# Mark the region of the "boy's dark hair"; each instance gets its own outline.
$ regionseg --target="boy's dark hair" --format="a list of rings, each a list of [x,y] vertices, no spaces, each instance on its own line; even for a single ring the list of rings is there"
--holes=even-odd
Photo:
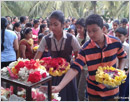
[[[109,29],[109,25],[106,23],[103,25],[108,29]]]
[[[128,19],[127,18],[123,18],[122,20],[121,18],[121,23],[123,23],[127,24],[128,23]]]
[[[93,14],[91,15],[86,18],[85,25],[87,28],[87,25],[97,24],[100,28],[103,28],[103,19],[101,18],[102,17],[97,14]]]
[[[116,29],[115,34],[117,32],[124,35],[128,35],[126,34],[128,33],[126,28],[120,27]]]
[[[21,16],[20,18],[20,22],[23,23],[26,19],[26,17],[25,16]]]
[[[32,27],[32,24],[30,23],[26,23],[26,25],[24,26],[28,27]]]
[[[119,20],[114,20],[113,23],[117,23],[119,25],[120,24]]]
[[[72,23],[75,19],[77,18],[72,18]]]
[[[70,28],[66,31],[70,33],[72,29],[73,30],[74,29]]]
[[[76,21],[75,25],[79,24],[80,25],[84,27],[85,27],[85,22],[84,18],[80,18]]]
[[[15,29],[15,27],[19,27],[20,25],[20,23],[18,22],[16,22],[13,27],[13,32]]]
[[[58,20],[63,24],[64,24],[65,18],[63,12],[59,10],[55,10],[54,13],[53,11],[49,17],[49,19],[52,18],[54,18]]]

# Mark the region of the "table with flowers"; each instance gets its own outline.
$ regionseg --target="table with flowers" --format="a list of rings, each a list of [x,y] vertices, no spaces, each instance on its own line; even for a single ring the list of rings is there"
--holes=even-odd
[[[35,87],[41,84],[48,83],[48,101],[51,101],[51,93],[52,95],[51,90],[51,81],[52,77],[51,76],[47,76],[47,77],[42,79],[39,81],[35,83],[28,83],[20,81],[16,79],[9,78],[8,76],[1,76],[1,81],[4,81],[8,83],[16,86],[14,89],[14,94],[18,93],[17,92],[16,87],[21,87],[25,89],[26,89],[26,100],[28,101],[32,101],[32,98],[31,93],[32,87]]]

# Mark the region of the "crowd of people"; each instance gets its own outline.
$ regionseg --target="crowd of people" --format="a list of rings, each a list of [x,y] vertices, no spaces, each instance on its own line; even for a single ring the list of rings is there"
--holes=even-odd
[[[44,19],[42,17],[37,19],[31,19],[27,16],[15,17],[6,16],[1,18],[1,68],[8,66],[12,62],[16,60],[20,57],[26,59],[24,58],[33,59],[40,59],[44,57],[48,57],[51,56],[52,58],[61,57],[65,58],[69,62],[71,63],[71,69],[64,75],[56,77],[52,77],[52,86],[53,84],[52,92],[60,92],[61,101],[76,101],[80,100],[81,101],[88,100],[92,101],[97,100],[95,101],[111,100],[115,101],[116,100],[126,100],[119,97],[129,97],[129,37],[129,23],[127,18],[122,18],[121,21],[117,20],[116,19],[110,22],[103,20],[101,16],[96,14],[93,14],[87,17],[86,19],[82,18],[77,19],[73,17],[68,17],[66,20],[62,11],[56,10],[51,13],[48,18]],[[127,76],[126,83],[123,84],[118,88],[109,89],[96,82],[94,77],[96,73],[97,68],[99,65],[104,66],[112,66],[126,71]],[[33,48],[38,45],[39,45],[38,51],[34,51]],[[113,98],[117,96],[120,98]]]

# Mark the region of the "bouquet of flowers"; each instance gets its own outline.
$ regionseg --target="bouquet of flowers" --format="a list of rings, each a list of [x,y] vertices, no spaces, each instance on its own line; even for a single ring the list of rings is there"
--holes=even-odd
[[[47,73],[48,71],[50,75],[55,76],[61,76],[67,72],[70,68],[70,64],[63,58],[56,58],[46,57],[48,58],[44,58],[40,60],[41,64],[41,65],[45,66],[45,67],[47,71]]]
[[[95,78],[97,82],[102,83],[108,88],[113,88],[118,86],[122,84],[120,83],[124,83],[127,76],[126,76],[124,71],[117,69],[116,68],[107,66],[108,67],[101,67],[101,66],[97,69],[96,73]]]
[[[33,46],[33,51],[36,52],[39,47],[39,45],[38,45],[34,47]]]
[[[9,64],[9,66],[2,68],[1,71],[2,75],[8,75],[12,78],[16,79],[20,79],[20,80],[29,82],[34,83],[39,81],[43,78],[44,78],[50,74],[48,72],[47,74],[46,68],[39,63],[39,60],[36,60],[36,61],[32,59],[31,60],[25,59],[24,59],[19,58],[18,60]]]

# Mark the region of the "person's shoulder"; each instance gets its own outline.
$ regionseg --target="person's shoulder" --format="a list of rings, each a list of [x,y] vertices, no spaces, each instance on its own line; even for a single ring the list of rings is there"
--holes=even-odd
[[[120,42],[120,39],[117,37],[111,36],[113,35],[109,35],[106,37],[108,37],[112,40],[117,40],[115,41]]]
[[[89,40],[84,43],[82,48],[85,49],[91,42],[91,40]]]
[[[11,34],[15,35],[17,34],[13,31],[12,30],[6,29],[6,32]]]

